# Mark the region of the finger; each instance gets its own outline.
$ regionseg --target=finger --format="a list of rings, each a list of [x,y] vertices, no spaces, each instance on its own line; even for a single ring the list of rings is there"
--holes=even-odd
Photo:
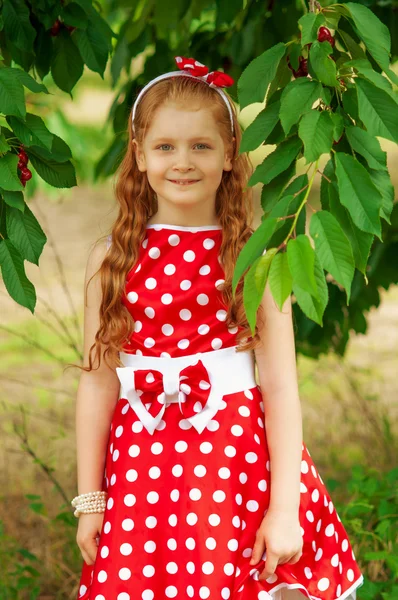
[[[84,550],[90,561],[90,565],[94,563],[96,559],[97,550],[97,546],[95,541],[94,539],[84,545]]]
[[[263,539],[259,538],[258,538],[255,543],[253,549],[252,556],[250,560],[250,564],[256,564],[260,561],[265,547],[265,543]]]
[[[93,562],[91,560],[91,559],[85,550],[81,548],[81,553],[84,561],[88,566],[92,566],[93,564]]]
[[[300,559],[302,555],[303,554],[301,550],[295,554],[287,561],[289,564],[293,564],[297,563]]]
[[[273,575],[278,564],[278,557],[275,555],[271,555],[266,558],[266,559],[263,570],[258,578],[262,580],[266,579],[272,575],[272,573]]]

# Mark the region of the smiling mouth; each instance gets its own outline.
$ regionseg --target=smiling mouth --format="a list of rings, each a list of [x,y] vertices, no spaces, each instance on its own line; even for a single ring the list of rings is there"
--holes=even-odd
[[[181,181],[175,180],[169,180],[169,181],[178,185],[190,185],[198,182],[200,180],[179,180]]]

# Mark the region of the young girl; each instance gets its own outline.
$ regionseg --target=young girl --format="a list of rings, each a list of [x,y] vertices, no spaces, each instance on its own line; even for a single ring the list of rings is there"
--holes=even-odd
[[[132,108],[128,126],[129,144],[119,169],[116,190],[119,212],[107,244],[98,244],[89,256],[86,273],[84,365],[78,391],[76,416],[79,495],[71,501],[79,520],[77,542],[84,560],[78,592],[79,600],[163,600],[167,599],[300,600],[354,600],[363,579],[342,522],[304,443],[296,373],[291,303],[289,298],[280,313],[267,286],[259,310],[255,336],[251,336],[243,305],[243,279],[232,296],[232,277],[238,253],[251,234],[252,202],[247,182],[251,169],[248,157],[239,153],[241,134],[234,105],[222,88],[234,83],[228,75],[209,69],[193,59],[175,57],[179,70],[157,77],[142,89]],[[260,385],[255,382],[255,358]]]

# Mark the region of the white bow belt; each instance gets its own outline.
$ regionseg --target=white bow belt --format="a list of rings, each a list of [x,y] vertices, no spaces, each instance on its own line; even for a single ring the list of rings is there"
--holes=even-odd
[[[178,402],[181,414],[200,434],[220,408],[224,394],[225,395],[256,387],[253,350],[237,352],[235,346],[212,351],[193,354],[180,357],[156,357],[119,352],[123,367],[117,367],[116,372],[121,383],[120,398],[125,398],[149,433],[153,435],[168,405]]]

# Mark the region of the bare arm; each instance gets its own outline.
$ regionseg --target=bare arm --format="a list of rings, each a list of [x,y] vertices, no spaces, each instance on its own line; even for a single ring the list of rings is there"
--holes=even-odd
[[[102,489],[102,485],[107,445],[110,426],[115,406],[119,395],[120,383],[115,370],[110,369],[102,358],[100,367],[90,372],[82,372],[77,392],[76,413],[76,433],[78,484],[78,494],[81,494]],[[84,307],[84,366],[88,366],[88,354],[99,326],[99,310],[101,299],[101,292],[100,277],[98,273],[90,282],[87,292],[87,303]],[[88,281],[100,266],[106,252],[105,245],[99,245],[94,247],[88,258],[85,277],[84,292]],[[94,367],[98,366],[98,361],[94,360]]]
[[[267,281],[262,301],[265,319],[264,327],[260,331],[261,345],[254,350],[265,411],[265,425],[271,465],[271,492],[269,509],[284,512],[298,511],[300,503],[300,491],[302,444],[302,418],[297,379],[291,300],[290,296],[285,302],[281,313],[273,298]]]

